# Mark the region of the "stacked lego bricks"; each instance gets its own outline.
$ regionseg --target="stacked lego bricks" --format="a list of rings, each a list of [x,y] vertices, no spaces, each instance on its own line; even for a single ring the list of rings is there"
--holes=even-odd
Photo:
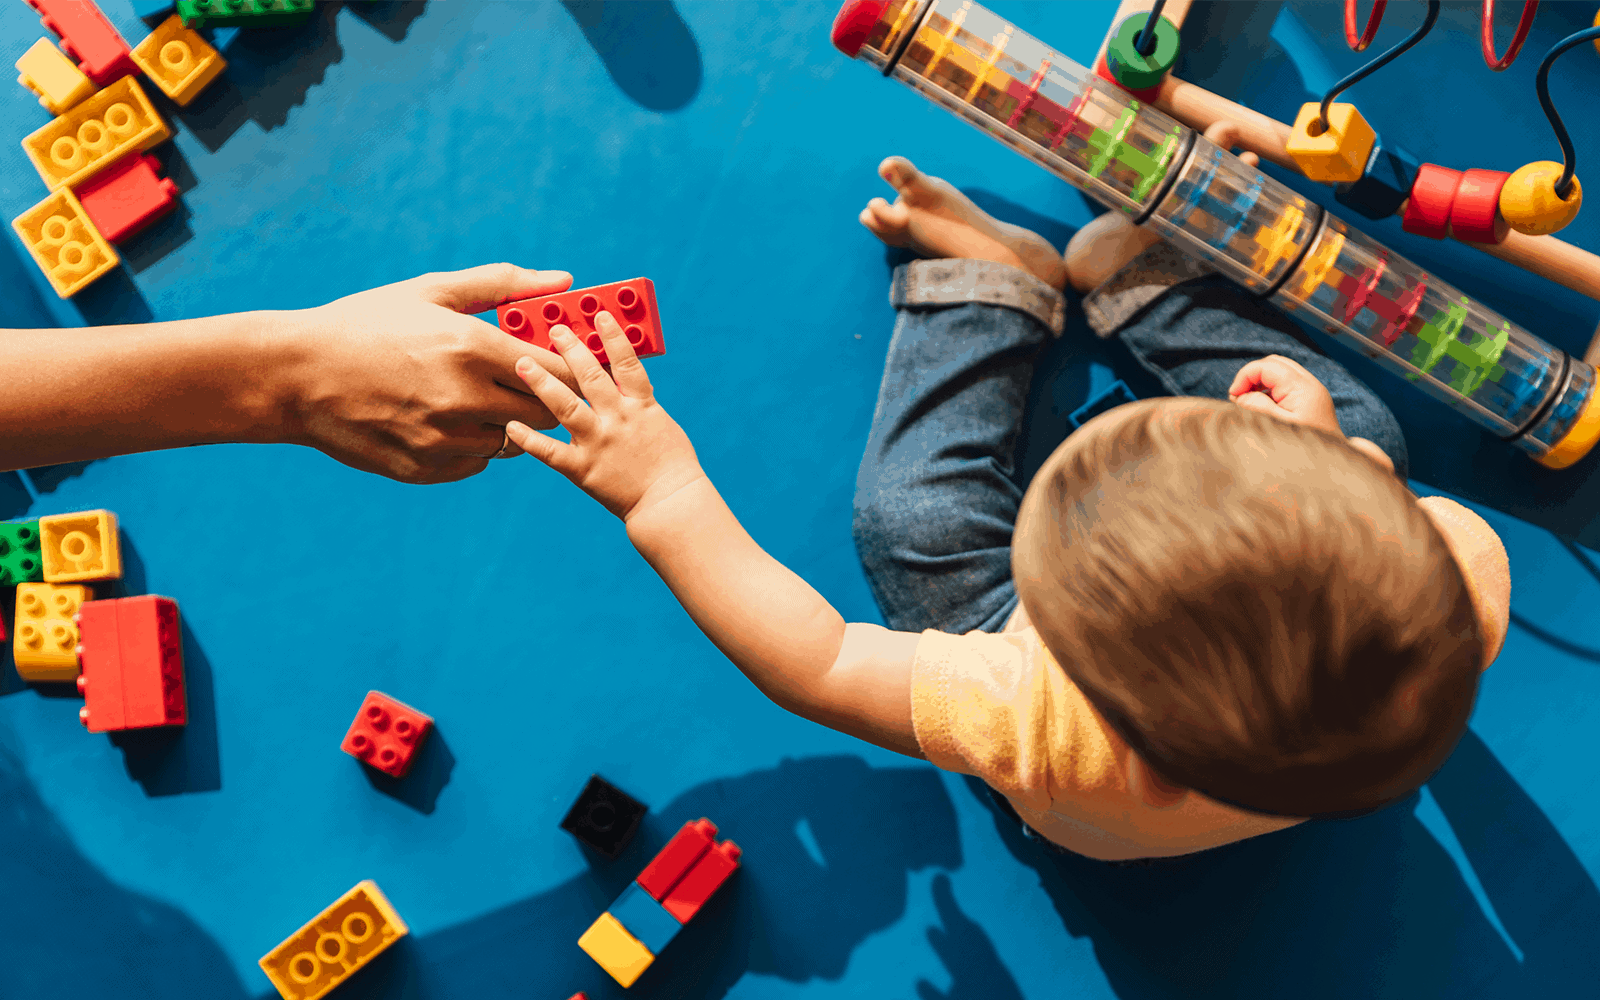
[[[617,899],[579,938],[578,944],[623,987],[631,986],[686,924],[739,866],[741,849],[731,841],[716,842],[717,827],[705,818],[686,824]]]
[[[45,516],[35,521],[0,523],[0,584],[16,587],[13,657],[18,676],[31,683],[75,683],[85,702],[79,718],[91,733],[185,724],[187,718],[178,607],[171,598],[151,595],[96,599],[95,586],[108,587],[123,575],[116,516],[107,510]]]
[[[120,264],[115,245],[127,241],[175,208],[179,191],[172,181],[159,176],[159,162],[145,152],[172,137],[171,131],[136,78],[140,72],[177,105],[187,105],[226,68],[219,52],[175,14],[132,49],[93,2],[86,0],[26,0],[41,16],[41,24],[61,38],[61,48],[42,37],[16,62],[20,83],[36,94],[54,120],[22,140],[22,147],[51,194],[13,220],[13,227],[59,296],[69,298]]]

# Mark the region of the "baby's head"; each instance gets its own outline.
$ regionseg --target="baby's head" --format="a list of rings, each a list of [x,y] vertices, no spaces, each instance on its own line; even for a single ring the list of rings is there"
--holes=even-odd
[[[1046,645],[1089,700],[1160,778],[1251,810],[1295,817],[1349,813],[1383,806],[1419,788],[1448,756],[1466,727],[1487,650],[1469,589],[1446,539],[1404,484],[1340,438],[1222,402],[1184,398],[1151,400],[1118,408],[1067,439],[1037,475],[1024,498],[1013,543],[1013,565],[1021,601]]]

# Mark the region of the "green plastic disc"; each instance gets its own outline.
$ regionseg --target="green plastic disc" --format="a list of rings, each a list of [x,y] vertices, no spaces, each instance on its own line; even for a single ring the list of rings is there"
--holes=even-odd
[[[1156,45],[1150,56],[1142,55],[1136,48],[1136,40],[1148,19],[1148,11],[1130,16],[1121,24],[1108,44],[1106,60],[1111,73],[1124,88],[1135,91],[1148,89],[1159,85],[1162,79],[1176,63],[1180,46],[1179,29],[1163,16],[1158,19],[1154,30]]]

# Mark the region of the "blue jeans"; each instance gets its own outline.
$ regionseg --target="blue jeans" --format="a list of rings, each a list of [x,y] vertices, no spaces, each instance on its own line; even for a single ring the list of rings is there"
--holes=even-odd
[[[1000,630],[1018,603],[1010,565],[1010,540],[1025,484],[1017,470],[1017,447],[1035,362],[1054,334],[1092,338],[1082,314],[1060,292],[1007,265],[975,260],[916,261],[896,269],[890,296],[898,314],[855,495],[853,537],[879,607],[890,628],[907,632],[933,628],[952,633]],[[1225,399],[1235,373],[1249,361],[1274,353],[1301,363],[1329,388],[1344,433],[1371,439],[1390,456],[1402,478],[1408,464],[1397,420],[1374,393],[1326,355],[1284,315],[1221,277],[1206,277],[1173,286],[1115,331],[1131,358],[1169,394]]]

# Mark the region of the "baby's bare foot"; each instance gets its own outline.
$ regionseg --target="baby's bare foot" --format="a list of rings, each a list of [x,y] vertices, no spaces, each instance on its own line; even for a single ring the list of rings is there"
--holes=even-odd
[[[882,198],[874,198],[859,215],[861,223],[888,245],[908,248],[930,257],[992,260],[1022,269],[1059,290],[1066,284],[1067,269],[1058,251],[1039,235],[1021,227],[999,221],[988,215],[947,181],[921,173],[908,159],[892,156],[881,163],[878,172],[899,194],[893,205]]]

